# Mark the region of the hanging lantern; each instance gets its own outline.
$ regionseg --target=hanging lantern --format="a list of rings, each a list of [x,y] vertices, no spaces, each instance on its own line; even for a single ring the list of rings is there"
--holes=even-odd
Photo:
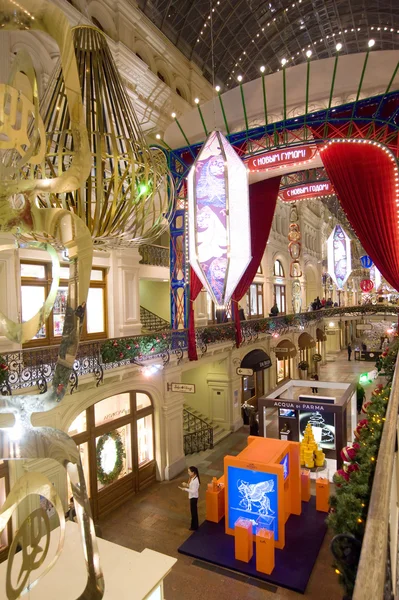
[[[363,255],[360,259],[362,267],[365,268],[370,268],[373,266],[373,262],[369,255]]]
[[[348,278],[351,272],[351,255],[350,240],[349,238],[340,225],[336,225],[327,241],[328,257],[328,273],[340,290],[342,290],[344,285]]]
[[[217,130],[209,135],[188,175],[189,229],[189,250],[190,264],[217,305],[222,306],[227,304],[246,269],[251,259],[251,243],[248,182],[247,169],[226,138]]]
[[[369,293],[373,290],[374,286],[374,282],[369,279],[364,279],[360,281],[360,286],[361,290],[365,293]]]
[[[103,32],[91,26],[80,26],[73,29],[75,52],[79,70],[79,79],[84,107],[84,118],[89,136],[91,171],[86,183],[75,191],[64,194],[39,195],[40,207],[66,208],[81,217],[90,231],[95,244],[101,247],[113,247],[137,245],[155,239],[167,229],[174,194],[172,181],[165,156],[160,149],[150,149],[146,142],[136,115],[114,61]],[[59,69],[54,75],[50,93],[44,107],[46,132],[52,144],[47,163],[54,173],[74,155],[74,141],[70,134],[70,118],[66,101],[66,91],[64,79]]]

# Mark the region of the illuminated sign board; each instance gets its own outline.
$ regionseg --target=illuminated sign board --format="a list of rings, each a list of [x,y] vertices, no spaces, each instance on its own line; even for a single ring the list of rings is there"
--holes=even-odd
[[[287,202],[292,202],[319,197],[327,196],[334,193],[331,183],[328,180],[323,182],[316,182],[303,185],[299,185],[282,190],[279,195],[280,200]]]
[[[266,171],[272,169],[296,165],[313,160],[318,152],[316,145],[312,144],[312,145],[299,146],[272,151],[267,152],[253,156],[246,161],[247,168],[251,172]]]
[[[278,541],[278,478],[276,474],[240,468],[232,466],[228,466],[228,508],[227,515],[229,528],[233,529],[238,518],[243,517],[250,520],[253,526],[253,532],[255,535],[257,527],[261,527],[269,531],[273,531],[275,540]],[[287,473],[289,467],[287,461]]]

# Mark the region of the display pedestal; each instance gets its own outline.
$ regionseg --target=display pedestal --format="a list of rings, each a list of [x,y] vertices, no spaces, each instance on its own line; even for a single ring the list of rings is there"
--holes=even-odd
[[[305,469],[301,469],[301,500],[304,501],[308,502],[309,501],[311,496],[310,487],[310,471]]]
[[[253,555],[253,528],[252,523],[249,519],[239,518],[236,522],[234,527],[235,545],[235,559],[248,563],[251,559]]]
[[[104,574],[105,590],[103,600],[163,600],[163,581],[177,560],[161,553],[146,549],[140,553],[107,541],[97,538],[101,568]],[[65,545],[58,560],[53,567],[37,585],[31,589],[24,597],[30,600],[69,600],[73,598],[92,597],[90,591],[83,594],[87,583],[87,576],[82,545],[78,525],[68,520],[66,526]],[[50,558],[56,555],[59,537],[59,529],[55,528],[51,533],[51,537],[48,556],[46,560],[32,575],[32,579],[36,579],[44,570],[49,562]],[[5,585],[8,560],[0,564],[0,599],[5,598]],[[16,575],[21,572],[23,556],[23,552],[19,552],[14,556],[13,571]],[[41,541],[41,548],[45,545],[44,537]]]
[[[208,484],[211,489],[207,489],[206,494],[206,520],[217,523],[224,517],[225,513],[225,490],[224,486],[219,487],[215,492],[212,488],[212,484]]]
[[[330,484],[328,478],[324,477],[320,477],[316,479],[316,510],[324,512],[328,512],[329,508]]]
[[[275,565],[275,559],[274,536],[273,532],[263,529],[259,529],[256,534],[256,570],[266,574],[271,574]]]

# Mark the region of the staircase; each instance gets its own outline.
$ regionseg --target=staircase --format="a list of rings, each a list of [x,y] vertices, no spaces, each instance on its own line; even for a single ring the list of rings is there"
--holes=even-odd
[[[140,305],[140,320],[143,328],[142,333],[152,333],[158,331],[166,330],[170,329],[170,323],[166,320],[152,312]]]
[[[195,409],[187,405],[184,405],[183,416],[184,450],[186,455],[206,450],[212,448],[230,434],[231,432],[224,429],[217,424],[215,424],[207,417]]]

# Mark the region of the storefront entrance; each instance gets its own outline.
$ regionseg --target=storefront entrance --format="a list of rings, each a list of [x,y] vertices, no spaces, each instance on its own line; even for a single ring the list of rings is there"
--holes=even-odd
[[[283,381],[284,379],[292,377],[292,359],[296,356],[297,352],[295,347],[292,341],[287,339],[280,341],[274,350],[276,354],[276,382],[279,383]]]
[[[265,388],[264,374],[266,369],[270,368],[271,364],[270,358],[262,349],[257,349],[250,352],[242,359],[240,368],[253,372],[251,375],[244,375],[242,378],[242,385],[241,404],[244,405],[250,404],[257,411],[258,398],[264,394]]]
[[[93,519],[97,520],[113,510],[137,492],[155,480],[154,416],[153,402],[147,393],[135,391],[124,393],[104,399],[80,413],[70,426],[69,433],[79,447],[93,513]]]

